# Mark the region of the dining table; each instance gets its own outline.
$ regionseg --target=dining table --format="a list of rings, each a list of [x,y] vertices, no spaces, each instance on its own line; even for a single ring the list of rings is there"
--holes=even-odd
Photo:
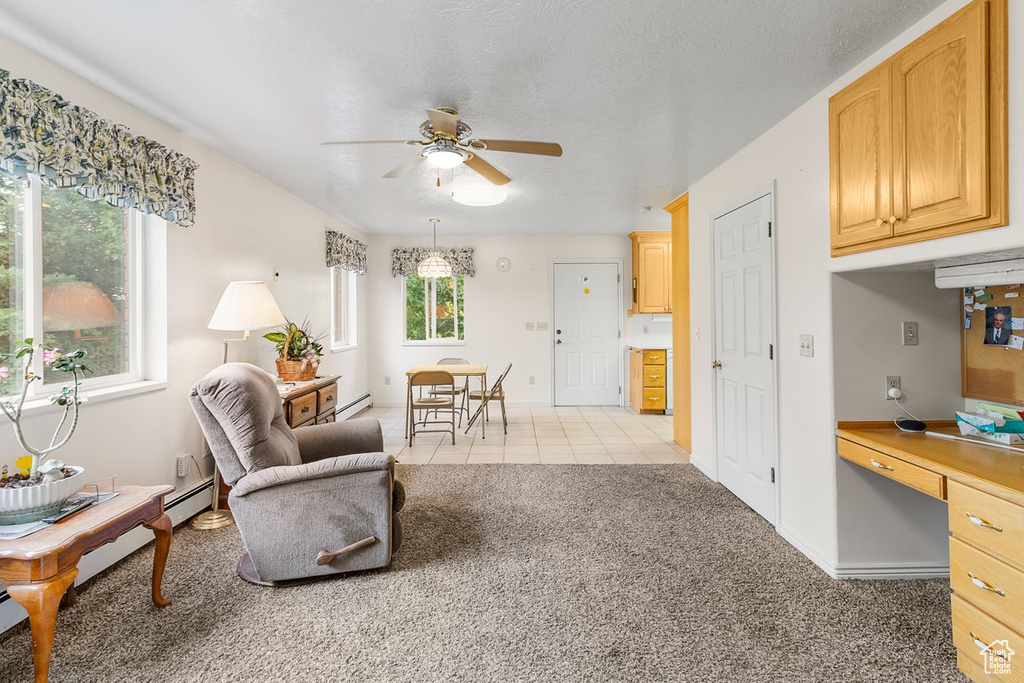
[[[416,366],[407,370],[406,431],[406,438],[411,427],[411,422],[414,418],[411,406],[412,393],[408,381],[416,372],[447,372],[454,377],[477,377],[480,381],[481,396],[483,399],[481,408],[486,401],[487,393],[486,384],[487,364],[426,364]],[[486,438],[486,421],[482,421],[481,438]],[[467,427],[467,433],[473,421],[471,419]]]

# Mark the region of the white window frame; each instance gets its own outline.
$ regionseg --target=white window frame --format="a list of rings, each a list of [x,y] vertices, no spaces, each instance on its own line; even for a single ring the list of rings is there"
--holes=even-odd
[[[357,276],[355,272],[337,267],[331,267],[329,271],[331,299],[331,340],[330,348],[333,353],[358,348],[357,293]],[[339,313],[339,303],[342,307]]]
[[[101,377],[84,377],[81,384],[84,391],[135,383],[142,381],[145,364],[143,339],[145,288],[142,265],[144,244],[143,216],[138,210],[126,209],[125,213],[127,226],[126,247],[126,306],[128,310],[129,368],[127,372]],[[23,230],[24,249],[23,256],[23,292],[24,328],[20,338],[43,339],[42,314],[43,287],[42,184],[38,176],[30,175],[23,194],[25,200]],[[51,395],[56,387],[67,383],[67,379],[59,382],[33,382],[27,395],[31,400]],[[38,376],[43,377],[43,354],[34,354],[32,371]],[[84,363],[88,367],[88,357]]]
[[[436,335],[436,278],[430,278],[424,279],[429,292],[429,297],[425,295],[424,300],[426,318],[430,322],[429,337],[424,340],[412,340],[408,339],[407,319],[405,314],[407,302],[407,277],[402,277],[402,315],[403,345],[408,346],[465,346],[465,339],[458,339],[461,321],[458,316],[458,306],[456,301],[454,314],[455,318],[455,337],[438,339]],[[453,291],[455,297],[459,295],[453,281]],[[465,279],[463,275],[463,286],[465,289]],[[463,307],[465,307],[464,294],[463,292]],[[453,275],[453,279],[457,276]]]

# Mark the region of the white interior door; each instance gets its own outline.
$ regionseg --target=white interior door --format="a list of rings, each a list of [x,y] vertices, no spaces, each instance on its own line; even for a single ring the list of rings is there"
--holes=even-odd
[[[774,367],[774,262],[770,237],[771,195],[766,195],[714,219],[714,249],[716,340],[716,421],[718,470],[720,481],[743,501],[773,524],[777,522],[775,471],[777,461],[775,372]]]
[[[620,263],[554,263],[553,269],[554,405],[619,405],[621,392],[621,344],[619,320],[620,298]]]

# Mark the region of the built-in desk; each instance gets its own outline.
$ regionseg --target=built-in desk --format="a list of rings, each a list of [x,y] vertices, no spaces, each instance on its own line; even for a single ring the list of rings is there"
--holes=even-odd
[[[950,537],[950,571],[953,637],[960,669],[975,681],[1024,681],[1024,499],[1024,452],[947,439],[923,433],[902,433],[891,423],[839,423],[837,433],[840,457],[893,480],[948,502]],[[996,677],[985,671],[1007,663],[999,654],[1007,649],[1018,657],[1009,661],[1009,671]],[[959,434],[953,422],[929,423],[932,431]],[[1006,640],[982,655],[982,648]]]

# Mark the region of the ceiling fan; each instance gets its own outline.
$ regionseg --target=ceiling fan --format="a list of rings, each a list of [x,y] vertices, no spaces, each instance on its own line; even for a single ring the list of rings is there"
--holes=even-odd
[[[418,155],[385,174],[385,178],[397,177],[424,162],[439,168],[453,168],[463,163],[494,185],[504,185],[510,182],[510,178],[479,156],[478,152],[484,150],[542,155],[558,157],[562,156],[562,148],[558,143],[528,141],[472,139],[472,130],[469,125],[460,120],[458,112],[453,108],[442,107],[437,109],[426,109],[428,119],[420,125],[419,131],[425,140],[388,140],[336,141],[321,143],[328,145],[395,143],[422,146],[423,148]]]

